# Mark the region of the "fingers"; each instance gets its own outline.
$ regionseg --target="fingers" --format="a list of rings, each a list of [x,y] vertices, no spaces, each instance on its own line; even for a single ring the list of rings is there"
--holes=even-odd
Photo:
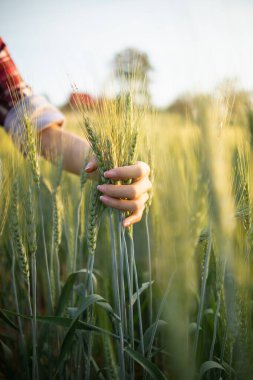
[[[91,173],[95,171],[97,168],[98,167],[96,158],[94,157],[96,156],[92,156],[90,160],[87,165],[86,164],[85,170],[87,173]]]
[[[140,161],[133,165],[114,168],[104,173],[104,177],[109,179],[118,180],[122,180],[135,179],[142,178],[149,175],[150,169],[148,165],[145,163]]]
[[[149,165],[143,162],[139,161],[134,165],[120,167],[114,168],[105,172],[104,173],[104,177],[109,179],[118,180],[125,180],[142,178],[149,175],[150,170]],[[96,170],[98,166],[97,161],[95,156],[92,156],[92,157],[87,165],[86,165],[85,170],[88,174]]]
[[[134,200],[130,200],[120,199],[113,198],[106,195],[101,195],[100,199],[106,206],[110,207],[124,211],[129,211],[135,213],[137,213],[143,210],[147,201],[149,197],[147,193],[141,195],[138,199]]]
[[[143,213],[144,211],[144,207],[143,210],[138,212],[133,213],[128,217],[123,220],[123,225],[124,227],[128,227],[133,224],[140,222],[140,221],[142,218]]]
[[[147,192],[151,189],[152,185],[148,177],[144,177],[144,178],[132,184],[128,185],[118,185],[106,184],[100,185],[96,188],[105,195],[106,195],[110,197],[117,198],[126,198],[129,200],[133,200],[138,198],[143,194]]]
[[[124,228],[140,221],[147,201],[149,197],[147,192],[151,189],[152,185],[148,177],[150,170],[149,166],[143,162],[138,162],[134,165],[114,168],[104,173],[104,177],[115,181],[120,180],[127,180],[132,179],[134,183],[127,185],[107,184],[99,185],[97,189],[103,193],[100,198],[101,200],[106,206],[118,209],[124,211],[130,211],[131,215],[126,218],[123,222]]]
[[[149,166],[145,163],[140,161],[133,165],[114,168],[105,172],[104,173],[104,177],[115,181],[122,180],[133,180],[133,183],[128,185],[108,184],[102,184],[97,187],[102,194],[100,198],[101,202],[107,206],[113,208],[123,211],[128,211],[132,214],[123,221],[123,226],[127,227],[140,221],[147,201],[149,197],[147,192],[151,189],[152,185],[148,177],[150,172]],[[97,168],[97,162],[94,156],[92,158],[84,170],[88,173],[93,173]]]

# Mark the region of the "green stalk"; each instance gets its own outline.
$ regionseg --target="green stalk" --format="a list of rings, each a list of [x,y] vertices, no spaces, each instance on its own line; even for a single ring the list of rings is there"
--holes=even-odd
[[[37,275],[36,258],[35,254],[32,254],[31,261],[31,265],[32,285],[32,293],[33,305],[32,309],[33,321],[33,372],[36,379],[36,372],[37,370],[37,375],[39,379],[39,373],[37,355],[37,324],[36,320],[37,310],[37,296],[36,291]]]
[[[155,337],[158,325],[160,319],[166,303],[167,298],[171,288],[172,282],[175,274],[175,270],[171,275],[165,292],[160,304],[157,314],[152,331],[151,337],[150,340],[148,347],[147,359],[151,360],[152,354],[152,349],[154,342]]]
[[[220,262],[221,270],[220,277],[218,280],[217,301],[217,305],[214,320],[214,325],[213,334],[210,352],[209,357],[209,361],[213,360],[214,351],[217,333],[218,319],[220,309],[221,305],[222,289],[222,285],[224,281],[225,270],[226,266],[226,258],[224,261]]]
[[[118,214],[118,229],[119,259],[119,280],[120,300],[121,310],[122,326],[124,334],[128,333],[127,332],[126,328],[125,307],[125,294],[124,273],[124,258],[122,242],[122,226],[123,216],[121,211],[119,211]]]
[[[88,270],[88,274],[86,282],[85,288],[88,294],[93,294],[93,273],[95,253],[97,237],[99,226],[100,220],[96,220],[100,216],[95,212],[99,213],[98,206],[100,206],[98,199],[98,192],[96,188],[92,190],[92,194],[91,209],[90,207],[91,214],[89,215],[90,219],[88,244],[89,252],[88,264],[87,266]],[[87,351],[88,349],[87,363],[85,371],[85,378],[90,379],[90,366],[92,355],[92,345],[93,335],[90,331],[88,334],[88,340]],[[93,306],[91,306],[88,311],[88,322],[91,323],[93,319]]]
[[[233,357],[233,346],[231,346],[230,350],[229,365],[229,380],[233,379],[232,378],[232,372],[231,374],[232,370],[231,372]]]
[[[82,193],[81,193],[79,201],[77,206],[76,223],[75,243],[74,246],[74,255],[73,260],[72,271],[75,272],[77,267],[77,257],[78,243],[78,239],[80,224],[80,216],[82,201]]]
[[[82,339],[81,334],[78,334],[78,341],[79,343],[77,347],[76,348],[76,358],[77,376],[77,380],[81,380],[82,378],[81,376],[82,372],[82,368],[81,364],[83,363],[82,356]]]
[[[222,343],[221,349],[221,353],[220,362],[222,366],[223,364],[224,358],[226,345],[227,339],[228,328],[226,325],[224,336]],[[222,374],[222,370],[220,370],[219,372],[219,376],[221,379]]]
[[[41,194],[39,186],[38,188],[39,208],[40,217],[41,223],[42,235],[43,247],[43,251],[45,268],[45,272],[47,280],[47,288],[48,298],[47,296],[48,310],[51,315],[53,310],[52,294],[51,281],[49,271],[48,260],[46,244],[44,221],[42,203],[42,199]]]
[[[88,350],[87,363],[85,371],[85,378],[88,379],[90,378],[90,366],[92,354],[92,339],[93,335],[90,331],[88,334]],[[93,281],[92,277],[94,264],[94,254],[90,254],[89,257],[90,257],[88,271],[88,284],[87,293],[89,294],[93,294]],[[93,316],[93,306],[90,307],[88,311],[88,322],[92,324]]]
[[[126,275],[128,290],[128,299],[129,309],[128,313],[129,323],[129,330],[128,334],[130,338],[130,346],[134,351],[134,328],[133,313],[133,309],[132,300],[133,296],[131,280],[129,262],[127,245],[125,237],[125,231],[123,225],[122,228],[122,232],[124,247],[124,254],[126,266]],[[133,380],[135,376],[134,371],[134,362],[131,358],[130,361],[130,378]]]
[[[130,242],[130,253],[132,258],[133,268],[133,272],[136,290],[137,298],[138,319],[139,323],[139,330],[140,342],[141,352],[144,357],[145,354],[144,345],[143,330],[142,319],[141,306],[138,281],[137,266],[136,268],[135,254],[134,243],[133,238],[131,234],[129,234]]]
[[[152,280],[152,265],[151,256],[150,237],[148,221],[148,216],[149,214],[146,210],[145,217],[145,227],[147,243],[148,257],[148,263],[149,281],[150,284],[149,289],[149,323],[151,326],[153,319],[153,292],[151,284]]]
[[[72,269],[73,272],[75,272],[77,267],[79,268],[77,264],[78,250],[78,239],[80,227],[80,222],[81,208],[83,201],[83,199],[84,187],[87,181],[88,176],[86,172],[85,173],[85,168],[88,161],[85,158],[85,161],[80,173],[80,197],[77,205],[76,220],[76,231],[75,236],[74,255]]]
[[[124,338],[122,324],[121,308],[119,296],[120,293],[119,290],[118,273],[117,262],[115,244],[115,235],[113,221],[113,212],[111,208],[110,208],[109,212],[110,218],[110,226],[111,248],[112,261],[113,283],[113,288],[114,304],[118,313],[120,320],[118,323],[118,327],[120,339],[119,344],[117,344],[118,350],[120,369],[120,379],[125,379],[125,369],[124,346]]]
[[[14,242],[14,254],[18,254],[21,261],[22,269],[24,277],[26,287],[27,295],[28,306],[30,315],[32,316],[31,296],[30,281],[30,272],[29,261],[27,256],[27,252],[23,244],[22,238],[20,230],[19,211],[18,203],[19,201],[19,188],[18,183],[16,180],[13,185],[12,197],[11,220],[11,230],[12,238]],[[32,376],[34,380],[36,376],[37,363],[36,342],[36,320],[33,318],[31,321],[33,356],[33,369]],[[31,211],[31,204],[32,203],[28,202],[29,216]],[[29,223],[32,223],[31,219]],[[27,193],[30,194],[30,191]]]
[[[38,365],[37,361],[36,342],[36,319],[34,320],[30,294],[31,290],[30,288],[30,284],[28,281],[27,286],[27,294],[28,308],[30,316],[33,316],[32,321],[31,319],[32,331],[32,339],[33,345],[32,343],[33,351],[33,358],[32,375],[32,379],[34,380],[38,378],[39,376],[38,372],[37,374]]]
[[[56,293],[55,300],[58,300],[60,296],[61,291],[60,274],[60,268],[59,253],[59,249],[58,247],[56,248],[55,246],[54,258],[55,276],[55,283]]]
[[[94,358],[92,356],[90,359],[91,363],[93,366],[95,370],[97,375],[96,374],[96,379],[99,379],[106,380],[105,377],[104,377],[102,372],[99,368]],[[84,355],[86,356],[87,347],[85,347],[85,342],[86,341],[82,340],[83,350]],[[90,380],[92,379],[88,379],[86,380]]]
[[[12,249],[12,271],[11,269],[12,277],[12,283],[14,298],[15,305],[16,309],[16,313],[18,314],[17,318],[20,336],[21,347],[22,353],[24,356],[24,364],[27,377],[27,380],[31,379],[30,378],[29,368],[28,363],[27,357],[26,346],[24,335],[21,318],[19,317],[20,313],[19,304],[18,300],[16,283],[15,268],[15,254],[14,249],[12,244],[11,243]]]
[[[221,295],[219,292],[217,300],[216,314],[215,312],[214,323],[213,336],[211,346],[209,357],[210,362],[212,359],[213,361],[214,350],[216,339],[217,333],[218,317],[221,305]]]
[[[201,287],[200,303],[198,312],[197,321],[197,328],[194,341],[193,349],[194,359],[196,358],[197,348],[198,345],[199,331],[202,319],[203,314],[204,302],[205,300],[206,286],[208,274],[209,264],[212,245],[212,240],[211,231],[209,227],[208,242],[208,244],[207,249],[204,260],[204,272]]]
[[[37,244],[37,240],[35,219],[33,205],[33,196],[32,189],[29,185],[28,191],[26,213],[27,240],[28,242],[28,251],[31,256],[31,273],[32,295],[32,307],[29,299],[30,309],[30,313],[33,317],[32,322],[33,356],[33,379],[38,378],[39,374],[37,354],[37,324],[36,320],[37,304],[37,296],[36,292],[37,276],[36,260]],[[28,280],[28,284],[29,288],[28,291],[28,295],[30,295],[30,283]]]
[[[90,294],[91,290],[93,293],[93,274],[94,258],[94,254],[89,254],[88,258],[87,267],[87,276],[85,282],[85,288],[86,294]]]

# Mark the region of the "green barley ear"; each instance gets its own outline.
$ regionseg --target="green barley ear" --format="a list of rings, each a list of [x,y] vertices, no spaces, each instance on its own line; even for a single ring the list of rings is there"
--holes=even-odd
[[[103,208],[103,206],[100,201],[99,196],[100,198],[100,194],[97,188],[97,182],[92,185],[90,196],[89,208],[88,213],[87,235],[87,242],[89,253],[89,254],[93,255],[95,253],[97,238],[99,227],[100,219]]]
[[[7,217],[10,200],[9,189],[9,180],[10,174],[7,169],[6,171],[6,165],[5,167],[2,163],[1,157],[0,160],[0,209],[0,236],[2,235],[5,225]]]
[[[105,359],[106,366],[108,369],[109,378],[112,380],[114,380],[118,379],[117,368],[115,356],[115,354],[113,350],[113,347],[111,339],[106,336],[104,336],[102,337],[103,341],[103,347]]]
[[[86,137],[87,138],[96,157],[98,162],[98,168],[100,172],[101,177],[103,178],[103,174],[106,170],[106,169],[99,145],[99,138],[96,133],[91,124],[90,120],[85,116],[82,128]]]
[[[58,160],[57,165],[56,178],[55,189],[56,189],[60,186],[62,177],[63,167],[63,157],[61,156]]]
[[[252,341],[250,337],[251,335],[250,331],[251,327],[250,297],[249,297],[247,289],[244,287],[240,287],[237,291],[237,300],[238,306],[237,304],[238,312],[237,310],[238,318],[238,344],[240,348],[241,369],[246,371],[248,366],[251,361],[250,357],[252,352]]]
[[[115,166],[114,159],[114,153],[115,153],[111,142],[109,138],[106,138],[104,144],[106,149],[105,150],[103,153],[104,159],[104,164],[105,170],[103,171],[109,170]],[[111,183],[111,180],[106,179],[102,176],[101,180],[102,182]]]
[[[138,128],[136,123],[134,121],[134,117],[133,112],[134,112],[132,96],[130,92],[126,95],[125,106],[125,121],[126,119],[124,135],[126,134],[128,137],[126,141],[125,142],[124,140],[126,153],[125,162],[123,162],[123,165],[131,165],[135,162],[136,158],[137,150]],[[131,184],[133,180],[129,180],[124,182],[127,184]],[[128,211],[125,215],[129,215]],[[123,149],[122,147],[122,151],[124,151]],[[132,229],[131,227],[130,230]]]
[[[134,112],[133,101],[131,93],[128,93],[126,97],[126,101],[125,114],[126,124],[125,129],[126,127],[126,133],[129,134],[129,138],[128,145],[129,143],[128,156],[128,164],[130,165],[134,163],[136,156],[136,152],[138,136],[138,125],[134,120]]]
[[[12,189],[11,204],[10,212],[11,232],[13,242],[15,251],[19,258],[24,276],[26,282],[29,283],[30,274],[29,271],[29,266],[28,262],[27,255],[22,239],[21,235],[19,219],[19,189],[18,182],[15,178]]]
[[[150,167],[150,174],[149,176],[151,183],[154,183],[154,164],[155,166],[154,159],[154,153],[150,146],[149,145],[148,152],[148,163]],[[149,193],[149,198],[146,204],[146,212],[148,213],[150,209],[153,199],[153,188],[152,188]]]
[[[85,165],[82,167],[80,175],[80,188],[81,192],[82,192],[86,183],[88,178],[88,174],[85,170],[86,162]]]
[[[54,247],[57,251],[61,242],[62,232],[63,207],[60,195],[60,188],[62,175],[63,167],[63,157],[60,157],[57,164],[56,181],[55,179],[54,189],[52,192],[53,214],[53,237]]]
[[[84,161],[83,165],[80,172],[80,189],[82,193],[84,188],[84,187],[88,179],[88,174],[85,170],[85,168],[87,164],[91,158],[92,154],[93,154],[91,150],[90,150],[87,156]]]
[[[129,163],[130,165],[134,163],[136,155],[136,151],[138,136],[138,129],[134,130],[132,135],[131,138],[131,142],[129,154]]]
[[[57,251],[59,247],[61,242],[62,235],[63,215],[63,207],[61,199],[58,191],[54,191],[52,196],[53,198],[53,236],[54,246]]]
[[[32,127],[30,119],[26,114],[24,117],[25,144],[26,144],[25,150],[24,152],[28,159],[30,163],[34,182],[38,188],[40,185],[40,172],[38,160],[37,149],[37,144],[35,132]]]
[[[32,189],[30,185],[28,185],[28,189],[25,199],[26,197],[26,206],[25,210],[26,222],[27,240],[29,251],[30,254],[36,256],[37,246],[36,227],[34,211],[34,206]]]

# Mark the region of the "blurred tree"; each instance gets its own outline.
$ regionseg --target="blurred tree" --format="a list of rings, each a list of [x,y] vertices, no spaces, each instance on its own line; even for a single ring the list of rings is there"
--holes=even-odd
[[[209,105],[211,101],[211,96],[207,94],[197,94],[199,93],[193,95],[189,94],[182,95],[172,102],[172,103],[165,109],[171,113],[177,114],[181,116],[185,119],[190,120],[197,125],[202,126],[203,120],[205,114],[205,110]]]
[[[149,88],[150,79],[149,77],[149,73],[152,69],[149,59],[148,55],[146,53],[134,48],[126,48],[115,55],[113,62],[113,70],[115,78],[118,80],[119,84],[120,92],[131,92],[135,100],[139,104],[149,104],[151,98]]]

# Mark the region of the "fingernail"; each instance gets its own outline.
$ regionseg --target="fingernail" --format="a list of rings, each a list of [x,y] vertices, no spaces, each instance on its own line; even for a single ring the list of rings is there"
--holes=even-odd
[[[125,227],[129,227],[130,223],[131,222],[126,221],[126,223],[124,220],[123,225]]]
[[[86,166],[85,168],[85,172],[86,171],[92,168],[93,164],[89,162]]]
[[[103,191],[104,189],[103,185],[98,185],[97,188],[99,191]]]
[[[116,171],[112,169],[113,170],[105,171],[104,173],[104,177],[107,178],[112,178],[116,177]]]
[[[106,201],[107,200],[106,196],[100,196],[100,200],[102,201]]]

